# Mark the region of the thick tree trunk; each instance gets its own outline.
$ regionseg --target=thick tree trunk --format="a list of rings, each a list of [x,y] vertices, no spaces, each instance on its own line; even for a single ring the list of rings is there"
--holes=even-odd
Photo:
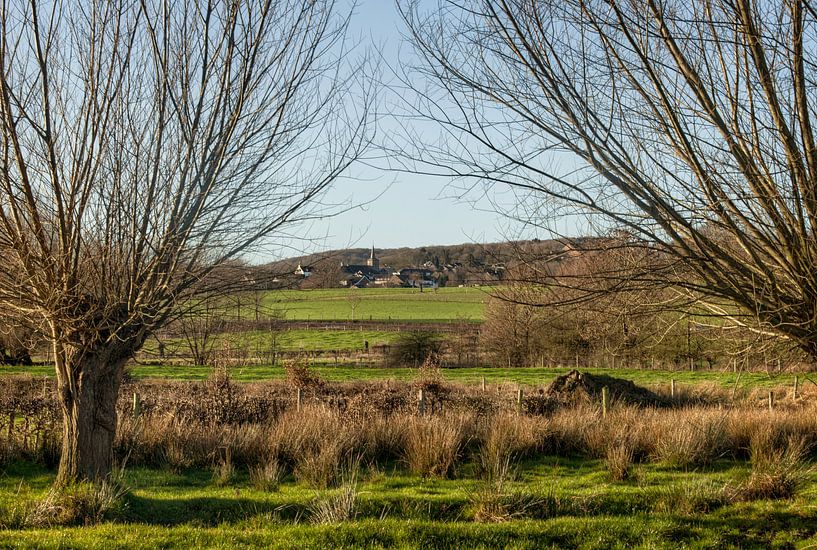
[[[121,354],[97,353],[86,355],[74,364],[65,364],[66,375],[59,382],[59,397],[63,415],[63,444],[56,484],[61,487],[79,481],[102,482],[110,473],[114,464],[113,447],[117,424],[116,404],[125,361]]]

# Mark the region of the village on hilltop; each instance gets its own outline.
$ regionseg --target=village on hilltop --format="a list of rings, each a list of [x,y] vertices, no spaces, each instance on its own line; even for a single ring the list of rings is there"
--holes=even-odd
[[[432,289],[449,284],[460,285],[489,282],[486,277],[468,277],[469,269],[460,262],[441,263],[429,260],[418,266],[410,266],[399,268],[381,264],[373,245],[365,264],[341,262],[334,270],[335,278],[324,278],[323,286],[354,288],[363,288],[373,286],[387,288],[403,287],[408,288]],[[496,263],[479,270],[495,281],[500,281],[506,268],[503,263]],[[316,273],[317,268],[313,266],[304,266],[299,263],[294,273],[305,281]]]

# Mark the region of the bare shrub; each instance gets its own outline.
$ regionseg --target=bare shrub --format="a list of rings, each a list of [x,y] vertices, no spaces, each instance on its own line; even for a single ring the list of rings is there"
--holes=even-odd
[[[319,393],[324,391],[326,387],[326,382],[309,368],[305,358],[301,357],[297,358],[285,364],[286,379],[291,387]]]
[[[438,353],[429,353],[422,362],[417,372],[417,376],[414,384],[415,386],[439,395],[448,393],[449,389],[446,384],[442,375],[440,360]]]
[[[442,351],[442,340],[439,334],[429,331],[415,330],[401,332],[396,341],[390,346],[390,360],[392,364],[400,366],[411,366],[416,367],[422,365],[427,359],[439,356]]]

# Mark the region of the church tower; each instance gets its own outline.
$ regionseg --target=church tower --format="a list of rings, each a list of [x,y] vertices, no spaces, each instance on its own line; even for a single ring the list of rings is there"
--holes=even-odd
[[[380,269],[379,259],[375,255],[374,244],[371,249],[370,257],[367,261],[367,266],[368,266],[376,270]]]

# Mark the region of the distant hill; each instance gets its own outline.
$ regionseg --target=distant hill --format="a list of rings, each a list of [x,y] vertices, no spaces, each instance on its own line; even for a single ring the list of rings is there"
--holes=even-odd
[[[488,282],[500,280],[504,268],[512,266],[522,252],[528,258],[539,255],[548,256],[564,248],[571,240],[536,240],[481,244],[467,243],[452,245],[435,245],[379,249],[374,249],[381,266],[388,266],[396,270],[409,267],[433,266],[438,270],[443,270],[448,266],[456,266],[458,280],[450,283]],[[312,267],[311,286],[326,287],[336,286],[335,273],[341,264],[365,264],[371,253],[371,248],[349,248],[293,257],[264,265],[257,268],[271,273],[292,274],[298,265]]]

